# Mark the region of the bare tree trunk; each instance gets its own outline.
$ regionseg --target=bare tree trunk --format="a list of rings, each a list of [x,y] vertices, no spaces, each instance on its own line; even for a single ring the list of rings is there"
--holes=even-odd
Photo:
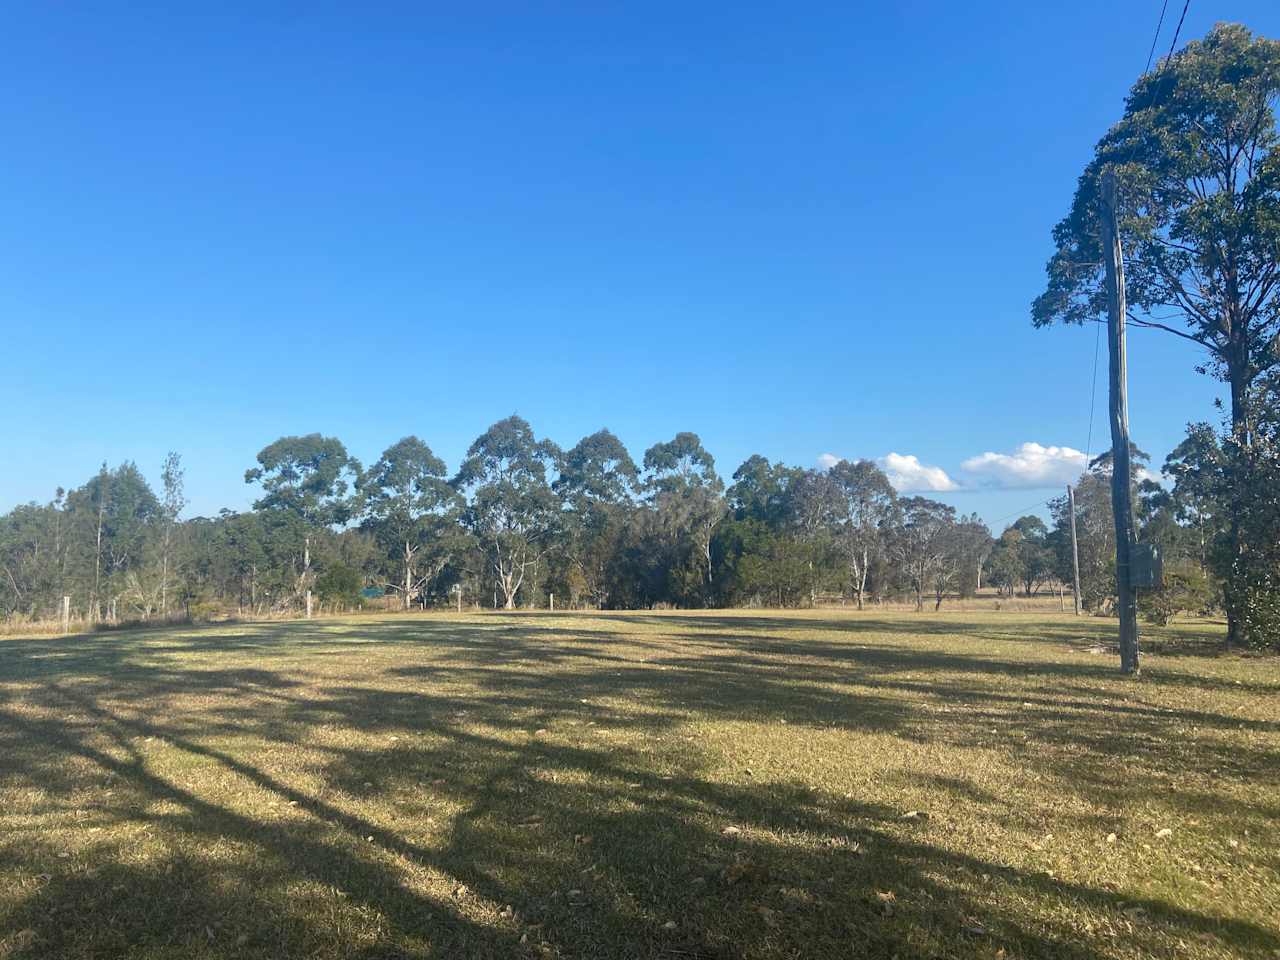
[[[1230,479],[1230,513],[1229,536],[1232,561],[1224,592],[1227,620],[1226,649],[1237,648],[1246,645],[1245,627],[1240,618],[1241,601],[1234,581],[1238,580],[1242,566],[1243,542],[1240,518],[1243,496],[1241,488],[1240,469],[1237,462]],[[1251,439],[1249,427],[1247,391],[1245,372],[1238,364],[1231,364],[1228,372],[1230,381],[1232,430],[1238,446],[1237,456],[1251,457]]]
[[[162,561],[161,603],[160,605],[162,618],[167,616],[167,599],[169,556],[169,545],[170,531],[166,529],[163,548]]]
[[[857,591],[857,608],[859,611],[863,610],[865,591],[865,586],[869,568],[869,554],[864,550]]]
[[[102,538],[105,512],[105,480],[100,482],[99,497],[99,505],[96,537],[94,583],[92,606],[93,612],[93,618],[95,622],[99,619],[101,607],[100,595]]]
[[[410,607],[410,597],[412,582],[412,552],[410,543],[406,540],[405,545],[405,571],[403,605],[403,610],[408,611]]]
[[[312,615],[312,594],[309,577],[311,564],[309,547],[310,543],[310,538],[308,535],[304,540],[304,569],[303,573],[305,592],[305,615],[307,619],[311,619]]]

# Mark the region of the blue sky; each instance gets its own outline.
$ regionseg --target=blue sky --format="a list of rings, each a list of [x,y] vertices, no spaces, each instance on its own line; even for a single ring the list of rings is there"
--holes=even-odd
[[[154,479],[167,449],[183,453],[192,514],[248,505],[254,492],[241,481],[257,450],[283,433],[336,434],[366,463],[401,436],[416,432],[455,468],[468,443],[491,422],[516,410],[562,445],[607,425],[635,454],[682,429],[698,431],[726,474],[753,452],[807,466],[823,455],[915,458],[965,489],[939,496],[994,523],[1055,492],[1026,486],[1064,458],[1021,446],[1085,448],[1095,332],[1031,329],[1027,306],[1041,286],[1051,227],[1065,211],[1078,173],[1145,63],[1160,3],[841,4],[101,5],[76,9],[33,3],[9,5],[0,44],[0,120],[6,133],[0,180],[0,400],[7,411],[0,509],[83,482],[102,460],[134,459]],[[1213,419],[1217,385],[1194,372],[1195,350],[1174,338],[1137,330],[1131,337],[1131,415],[1135,439],[1160,462],[1191,419]],[[1181,33],[1185,42],[1225,19],[1280,36],[1280,4],[1196,0]],[[1092,449],[1107,442],[1104,347]],[[1160,44],[1166,50],[1180,5],[1174,2]]]

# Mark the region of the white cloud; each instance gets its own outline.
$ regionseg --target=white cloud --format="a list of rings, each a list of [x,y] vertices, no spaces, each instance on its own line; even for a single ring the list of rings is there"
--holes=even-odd
[[[1064,446],[1047,446],[1034,442],[1024,442],[1008,453],[986,452],[963,461],[961,466],[964,476],[956,480],[941,467],[922,463],[917,456],[892,452],[875,460],[898,492],[943,492],[988,489],[1048,489],[1075,482],[1087,467],[1086,453]],[[825,451],[816,458],[815,464],[819,470],[828,470],[845,458]],[[1135,464],[1135,478],[1162,481],[1160,474]]]
[[[901,492],[928,491],[938,492],[955,490],[959,487],[942,468],[923,464],[915,455],[902,455],[895,452],[891,452],[877,461],[895,489]]]
[[[1011,453],[986,452],[962,462],[962,469],[973,477],[979,485],[1006,488],[1042,488],[1061,485],[1076,480],[1087,466],[1087,456],[1082,452],[1066,446],[1046,446],[1033,442],[1024,442]]]
[[[1138,481],[1150,481],[1163,485],[1166,479],[1162,473],[1158,473],[1144,466],[1135,465],[1134,470],[1134,475]]]

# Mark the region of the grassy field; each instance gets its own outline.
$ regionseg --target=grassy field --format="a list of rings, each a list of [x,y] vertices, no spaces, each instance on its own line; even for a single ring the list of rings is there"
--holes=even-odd
[[[831,957],[1280,957],[1280,661],[1216,656],[1196,640],[1210,628],[1155,631],[1141,682],[1120,679],[1113,656],[1088,651],[1112,624],[1049,614],[712,613],[701,614],[505,615],[378,617],[0,641],[0,958],[295,958],[506,957],[826,958]]]

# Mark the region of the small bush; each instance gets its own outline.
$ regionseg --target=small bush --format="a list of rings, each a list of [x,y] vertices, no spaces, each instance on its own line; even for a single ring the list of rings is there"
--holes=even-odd
[[[363,585],[360,575],[354,568],[342,563],[334,563],[316,580],[316,591],[322,603],[347,607],[357,607],[361,605],[360,593]]]
[[[1207,578],[1198,571],[1190,570],[1167,570],[1162,586],[1156,589],[1138,591],[1137,603],[1139,611],[1147,622],[1161,626],[1167,625],[1177,614],[1202,612],[1211,605],[1211,588]]]

